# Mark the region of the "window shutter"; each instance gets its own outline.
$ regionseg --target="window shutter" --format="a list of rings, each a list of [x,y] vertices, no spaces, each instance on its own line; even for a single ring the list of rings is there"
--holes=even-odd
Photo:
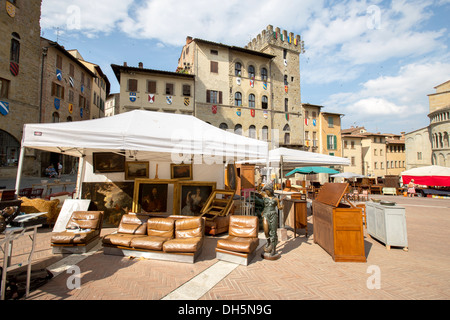
[[[155,94],[156,92],[156,82],[154,81],[148,81],[148,93],[150,93]]]
[[[333,137],[334,142],[333,140],[333,148],[334,146],[333,150],[337,150],[337,137],[335,134]]]
[[[222,91],[219,91],[219,104],[222,104]]]
[[[210,103],[210,90],[207,90],[206,93],[206,102],[209,103]]]

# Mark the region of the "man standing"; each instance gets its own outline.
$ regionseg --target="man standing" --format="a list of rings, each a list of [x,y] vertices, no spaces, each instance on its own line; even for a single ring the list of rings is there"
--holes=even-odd
[[[57,166],[58,170],[58,178],[61,178],[62,170],[63,167],[62,166],[61,162],[58,162]]]

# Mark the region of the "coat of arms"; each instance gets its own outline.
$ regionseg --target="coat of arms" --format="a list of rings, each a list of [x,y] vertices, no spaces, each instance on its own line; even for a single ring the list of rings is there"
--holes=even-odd
[[[16,8],[13,4],[8,1],[6,1],[6,10],[9,16],[13,18],[15,17],[16,12]]]
[[[9,103],[4,101],[0,101],[0,113],[5,116],[9,113]]]
[[[172,104],[172,100],[173,100],[172,96],[166,96],[166,100],[167,104],[171,105]]]
[[[130,92],[129,97],[129,98],[131,102],[135,102],[137,98],[136,93],[134,92]]]
[[[236,113],[238,116],[241,116],[242,112],[241,113],[241,108],[237,108]]]

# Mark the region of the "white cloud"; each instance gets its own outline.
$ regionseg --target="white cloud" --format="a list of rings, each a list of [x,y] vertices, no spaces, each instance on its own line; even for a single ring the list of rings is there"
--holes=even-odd
[[[128,17],[128,9],[134,0],[74,0],[70,2],[58,0],[43,0],[42,4],[41,27],[44,29],[52,29],[57,28],[68,31],[79,31],[91,38],[97,36],[101,33],[109,33],[115,29],[118,22],[122,21]]]
[[[434,93],[435,86],[450,79],[450,62],[436,62],[432,63],[414,63],[401,67],[397,75],[393,76],[383,76],[369,80],[362,84],[359,90],[332,95],[325,104],[331,108],[347,115],[360,122],[371,122],[376,120],[383,122],[385,126],[389,126],[395,128],[399,120],[412,119],[420,115],[425,119],[429,111],[428,94]]]

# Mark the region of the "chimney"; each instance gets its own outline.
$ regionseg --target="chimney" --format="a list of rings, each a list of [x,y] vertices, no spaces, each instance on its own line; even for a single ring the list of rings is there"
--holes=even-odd
[[[186,45],[190,44],[192,42],[193,38],[191,36],[187,36],[186,39]]]
[[[143,63],[141,62],[139,62],[139,68],[143,69],[141,68],[143,68]]]
[[[123,65],[125,67],[127,67],[127,62],[124,62]]]

